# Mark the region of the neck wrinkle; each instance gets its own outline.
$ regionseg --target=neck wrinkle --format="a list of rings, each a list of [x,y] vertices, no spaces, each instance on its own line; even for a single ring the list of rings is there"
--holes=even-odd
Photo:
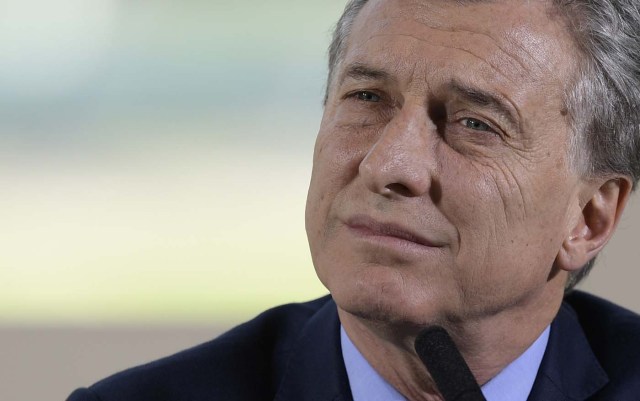
[[[538,297],[538,302],[475,322],[445,328],[453,338],[478,383],[482,386],[495,376],[516,359],[535,341],[551,322],[556,315],[563,298],[551,296],[547,291],[542,291],[546,296]],[[418,327],[412,329],[393,327],[380,322],[372,322],[352,314],[338,307],[338,314],[347,334],[355,346],[376,371],[399,392],[410,401],[444,401],[431,376],[415,353],[413,343],[419,331]]]
[[[444,401],[440,394],[434,381],[417,356],[414,351],[408,351],[406,344],[397,343],[376,334],[358,318],[339,308],[337,309],[343,326],[352,343],[378,373],[390,384],[409,401]]]

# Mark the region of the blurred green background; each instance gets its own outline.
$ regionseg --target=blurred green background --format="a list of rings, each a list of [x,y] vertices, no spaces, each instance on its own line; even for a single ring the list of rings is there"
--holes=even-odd
[[[319,124],[326,71],[325,55],[332,27],[346,3],[342,0],[213,1],[197,0],[0,0],[0,296],[0,324],[65,324],[242,321],[269,305],[312,298],[327,291],[316,280],[307,249],[303,213],[314,139]]]

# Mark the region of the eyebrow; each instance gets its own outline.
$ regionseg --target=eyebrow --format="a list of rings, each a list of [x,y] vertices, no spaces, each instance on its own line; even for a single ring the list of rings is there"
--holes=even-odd
[[[520,131],[519,114],[500,97],[492,93],[463,83],[454,79],[447,85],[448,90],[454,92],[468,102],[477,106],[491,110],[507,120],[507,122]],[[347,67],[340,81],[340,85],[348,78],[358,81],[386,81],[393,80],[392,75],[387,71],[361,63],[353,63]]]
[[[472,87],[455,80],[452,80],[447,87],[454,92],[470,103],[490,110],[497,113],[504,118],[515,128],[520,129],[519,120],[516,109],[515,114],[513,107],[508,106],[506,102],[499,97],[491,93],[481,89]]]
[[[371,67],[361,63],[354,63],[349,66],[345,71],[341,80],[340,83],[342,83],[348,78],[358,81],[371,80],[390,80],[392,75],[387,72],[383,70]]]

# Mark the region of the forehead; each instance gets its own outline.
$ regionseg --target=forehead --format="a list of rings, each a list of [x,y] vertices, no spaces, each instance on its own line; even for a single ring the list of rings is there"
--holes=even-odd
[[[464,67],[467,72],[485,80],[517,87],[518,83],[526,81],[544,85],[555,85],[562,89],[573,71],[575,57],[568,56],[576,53],[571,38],[560,18],[554,16],[546,1],[528,0],[486,1],[418,0],[370,0],[357,17],[348,41],[343,65],[350,63],[373,62],[397,71],[407,70],[423,73],[431,67],[440,67],[440,71],[453,67]]]

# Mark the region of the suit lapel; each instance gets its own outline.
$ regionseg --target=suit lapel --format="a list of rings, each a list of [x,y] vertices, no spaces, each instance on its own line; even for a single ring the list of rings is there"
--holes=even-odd
[[[581,327],[574,310],[564,301],[557,316],[552,323],[548,345],[528,401],[582,401],[586,400],[604,386],[609,380],[606,374],[598,362],[591,348]]]
[[[277,393],[274,401],[352,401],[351,393],[342,355],[339,333],[339,321],[335,303],[331,299],[312,317],[302,330],[302,334],[292,351],[290,360]]]
[[[303,329],[300,337],[292,351],[290,360],[274,401],[352,401],[348,379],[342,356],[339,334],[339,321],[334,301],[329,301],[310,319]],[[585,401],[606,385],[609,379],[594,355],[573,309],[565,302],[561,307],[551,326],[549,342],[528,401]]]

